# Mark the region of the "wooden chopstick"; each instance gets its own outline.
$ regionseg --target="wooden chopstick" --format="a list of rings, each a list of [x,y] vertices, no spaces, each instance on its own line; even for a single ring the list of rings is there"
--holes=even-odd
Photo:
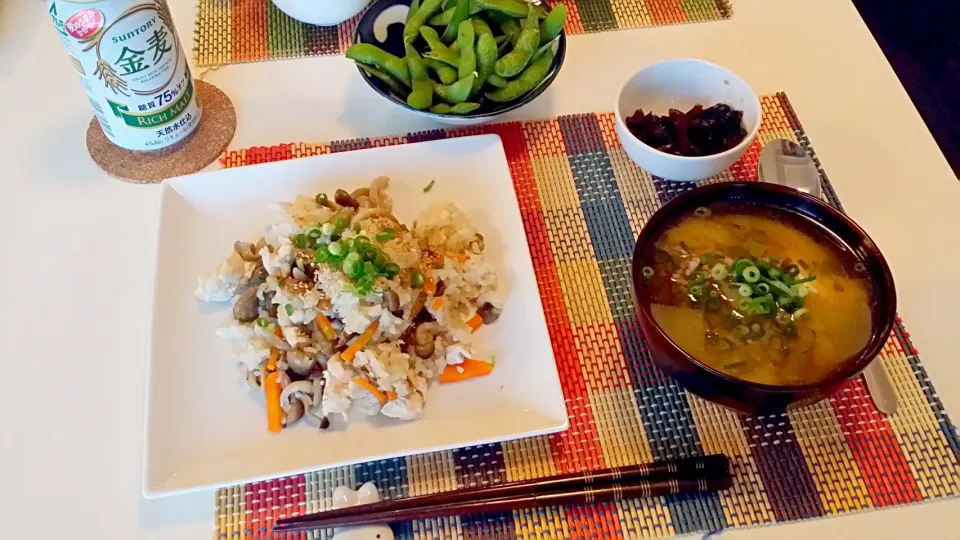
[[[321,518],[334,518],[377,511],[388,511],[475,500],[594,486],[600,486],[617,482],[627,483],[647,479],[691,478],[728,474],[729,462],[727,456],[719,454],[686,458],[592,471],[573,473],[551,477],[469,488],[428,495],[412,497],[325,511],[279,520],[282,524],[310,521]]]
[[[643,480],[627,484],[617,483],[599,487],[590,487],[540,493],[534,493],[427,506],[416,508],[405,508],[383,511],[375,511],[332,518],[320,516],[312,520],[290,523],[285,521],[277,523],[273,528],[273,533],[306,531],[334,527],[370,525],[460,515],[510,511],[518,509],[543,506],[590,504],[619,501],[625,499],[721,490],[729,488],[733,482],[729,474],[715,477]]]
[[[440,516],[435,513],[421,514],[425,512],[441,512],[443,516],[487,510],[461,510],[461,508],[484,508],[493,501],[510,509],[547,504],[567,504],[551,499],[559,494],[577,503],[583,502],[589,497],[608,497],[622,497],[626,498],[664,494],[674,492],[700,491],[722,489],[730,483],[729,459],[721,454],[693,458],[684,458],[670,461],[562,475],[550,478],[513,482],[492,486],[479,487],[332,510],[279,520],[274,527],[274,531],[296,531],[358,523],[381,523],[422,518],[405,516]]]

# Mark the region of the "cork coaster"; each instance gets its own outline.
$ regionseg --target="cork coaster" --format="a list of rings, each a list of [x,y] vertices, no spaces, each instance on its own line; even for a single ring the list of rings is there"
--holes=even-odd
[[[112,143],[104,134],[96,118],[91,119],[86,138],[88,152],[99,167],[110,175],[121,180],[134,183],[158,183],[165,179],[198,172],[214,161],[220,156],[234,136],[237,123],[236,112],[230,99],[214,85],[195,79],[198,100],[202,108],[202,117],[199,125],[192,135],[170,147],[154,151],[134,151],[122,148]]]

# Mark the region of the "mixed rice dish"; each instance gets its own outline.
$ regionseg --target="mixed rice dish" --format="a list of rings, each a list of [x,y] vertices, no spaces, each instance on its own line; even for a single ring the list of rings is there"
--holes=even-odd
[[[196,298],[208,302],[233,302],[233,323],[216,332],[232,342],[249,384],[264,393],[269,430],[278,432],[305,417],[325,430],[335,414],[346,419],[350,411],[408,420],[421,418],[430,382],[455,382],[491,373],[494,363],[480,359],[470,343],[473,331],[497,321],[502,305],[495,297],[497,273],[484,259],[484,238],[457,207],[450,202],[429,204],[409,228],[392,214],[393,203],[386,191],[390,179],[379,176],[368,186],[353,191],[337,190],[335,195],[298,196],[291,202],[278,205],[279,220],[257,242],[236,241],[233,252],[220,267],[198,283]]]

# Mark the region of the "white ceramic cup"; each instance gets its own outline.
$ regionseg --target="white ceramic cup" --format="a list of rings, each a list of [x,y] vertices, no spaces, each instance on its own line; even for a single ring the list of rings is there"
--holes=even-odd
[[[339,24],[358,14],[369,4],[371,0],[271,0],[279,9],[291,17],[305,23],[321,26],[330,26]]]
[[[761,123],[761,107],[758,97],[745,81],[727,69],[706,61],[695,59],[674,59],[651,64],[634,73],[621,88],[615,104],[616,129],[622,145],[630,158],[639,166],[653,175],[674,181],[696,181],[718,174],[729,167],[741,157],[756,137]],[[625,119],[639,110],[665,116],[670,108],[686,111],[699,103],[705,108],[721,102],[743,112],[743,123],[748,135],[739,145],[722,153],[699,157],[676,156],[662,152],[642,142],[627,129]]]

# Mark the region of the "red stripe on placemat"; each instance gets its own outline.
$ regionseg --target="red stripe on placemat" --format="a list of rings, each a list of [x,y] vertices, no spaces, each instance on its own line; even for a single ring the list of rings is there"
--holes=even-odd
[[[618,510],[613,503],[603,503],[586,506],[581,505],[564,509],[567,520],[567,530],[571,539],[588,538],[592,539],[603,538],[623,538]]]
[[[900,445],[885,417],[875,407],[867,393],[866,386],[861,378],[847,383],[838,393],[838,397],[830,401],[853,457],[859,468],[861,477],[875,506],[880,507],[919,501],[923,499]]]
[[[267,26],[267,2],[234,2],[230,12],[233,37],[231,41],[231,62],[242,62],[260,60],[270,57],[270,53],[268,45]]]

